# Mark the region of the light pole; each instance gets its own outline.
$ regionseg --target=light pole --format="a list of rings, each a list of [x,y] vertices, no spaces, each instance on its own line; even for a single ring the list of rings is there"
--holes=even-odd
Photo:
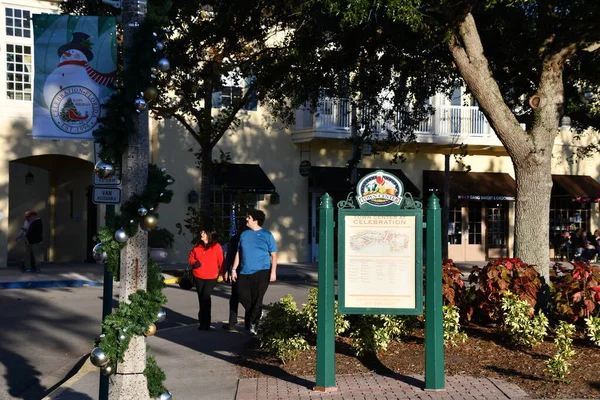
[[[147,109],[134,114],[134,131],[130,134],[127,148],[122,161],[122,177],[123,201],[128,201],[133,195],[143,193],[148,180],[149,141],[148,134],[148,114]],[[144,371],[146,366],[146,347],[145,338],[141,336],[133,336],[124,355],[123,362],[118,364],[117,372],[111,382],[109,393],[110,399],[129,400],[144,400],[150,398]],[[120,285],[119,298],[121,302],[128,302],[129,296],[139,290],[145,290],[147,283],[147,248],[148,234],[139,227],[137,233],[127,241],[126,245],[121,252],[120,271]],[[145,17],[147,4],[146,0],[123,0],[121,4],[122,8],[122,23],[124,39],[124,70],[128,67],[130,58],[136,50],[134,46],[134,36]]]

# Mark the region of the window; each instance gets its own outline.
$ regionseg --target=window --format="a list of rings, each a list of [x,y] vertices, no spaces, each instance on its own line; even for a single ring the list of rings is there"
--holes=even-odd
[[[506,214],[505,209],[506,205],[496,204],[496,207],[487,207],[487,221],[486,225],[487,241],[487,248],[497,247],[505,247],[506,231]]]
[[[6,77],[7,91],[7,98],[13,100],[32,100],[32,55],[31,46],[8,44],[6,46],[6,67],[7,73]]]
[[[256,194],[242,193],[220,190],[212,190],[211,206],[215,220],[215,230],[221,235],[229,237],[229,233],[232,233],[233,229],[237,229],[235,220],[244,219],[248,210],[256,208],[257,198]]]
[[[449,217],[448,238],[449,244],[462,244],[462,210],[460,206],[449,209]]]
[[[233,102],[242,98],[244,94],[243,80],[237,80],[237,82],[232,79],[227,79],[226,85],[222,86],[220,91],[213,92],[212,97],[212,108],[224,108],[232,106]],[[257,110],[257,104],[258,100],[255,92],[252,92],[249,96],[246,104],[243,108],[244,110],[255,111]],[[249,86],[253,78],[245,78],[245,86]]]
[[[469,217],[468,224],[469,229],[468,234],[468,244],[482,244],[482,212],[481,203],[477,202],[469,202],[468,219]]]
[[[552,240],[563,231],[574,231],[577,229],[584,231],[589,231],[590,229],[591,204],[588,200],[581,202],[575,201],[569,196],[560,197],[560,196],[551,197],[550,208],[550,239]]]
[[[5,13],[6,35],[15,37],[32,38],[31,21],[31,15],[30,11],[26,10],[16,9],[10,8],[6,8]]]
[[[221,91],[221,97],[222,107],[231,107],[234,102],[240,100],[242,97],[242,88],[238,86],[224,86]]]

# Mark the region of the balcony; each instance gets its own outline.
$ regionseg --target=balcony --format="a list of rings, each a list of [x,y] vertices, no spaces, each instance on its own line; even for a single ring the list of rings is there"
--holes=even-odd
[[[416,131],[418,143],[426,143],[442,145],[463,144],[488,147],[503,146],[500,142],[483,114],[477,106],[464,106],[440,105],[435,108],[435,112],[419,124]],[[297,109],[296,114],[296,122],[292,132],[294,143],[308,142],[314,139],[346,139],[350,138],[351,116],[350,102],[344,100],[330,99],[324,99],[314,115],[308,107]],[[384,122],[375,120],[372,125],[378,139],[383,139],[386,134],[384,128]],[[401,119],[399,115],[394,124],[401,123]]]

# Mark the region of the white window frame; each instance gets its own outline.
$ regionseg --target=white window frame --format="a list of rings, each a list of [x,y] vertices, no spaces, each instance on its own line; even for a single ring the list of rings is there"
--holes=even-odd
[[[5,80],[6,78],[5,89],[6,97],[8,100],[21,101],[25,101],[29,102],[33,100],[33,81],[34,77],[33,68],[33,46],[21,44],[6,43],[5,60],[6,71]]]
[[[60,1],[54,0],[3,0],[0,4],[0,11],[2,20],[4,21],[2,29],[0,29],[0,61],[2,64],[0,75],[0,116],[5,115],[12,118],[16,116],[30,118],[32,100],[15,100],[8,98],[7,72],[6,70],[8,58],[7,53],[7,44],[29,46],[31,49],[31,67],[29,72],[31,75],[31,95],[35,94],[34,81],[35,60],[34,53],[34,30],[33,21],[30,22],[31,32],[30,37],[10,36],[6,34],[6,9],[17,9],[29,11],[30,15],[45,13],[58,14],[59,10]]]
[[[31,20],[32,14],[31,10],[25,8],[5,7],[4,10],[5,32],[6,37],[12,37],[28,39],[33,39],[33,24]],[[7,25],[9,20],[14,24],[11,26]],[[18,18],[15,14],[21,14]],[[12,29],[12,33],[7,32]],[[19,35],[16,31],[21,31]],[[11,14],[9,17],[9,9]],[[24,16],[28,14],[27,18]],[[27,32],[27,35],[23,34]]]

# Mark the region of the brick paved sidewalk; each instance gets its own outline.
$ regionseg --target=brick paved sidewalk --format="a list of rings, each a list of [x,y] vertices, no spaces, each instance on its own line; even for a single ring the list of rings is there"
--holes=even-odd
[[[277,378],[267,377],[239,379],[236,400],[305,400],[320,399],[343,400],[384,400],[407,399],[470,399],[474,400],[501,399],[527,399],[531,398],[521,389],[515,385],[499,379],[481,378],[466,376],[446,376],[446,391],[424,391],[424,376],[405,376],[389,377],[372,374],[336,375],[338,391],[331,393],[322,393],[313,391],[314,378]]]

